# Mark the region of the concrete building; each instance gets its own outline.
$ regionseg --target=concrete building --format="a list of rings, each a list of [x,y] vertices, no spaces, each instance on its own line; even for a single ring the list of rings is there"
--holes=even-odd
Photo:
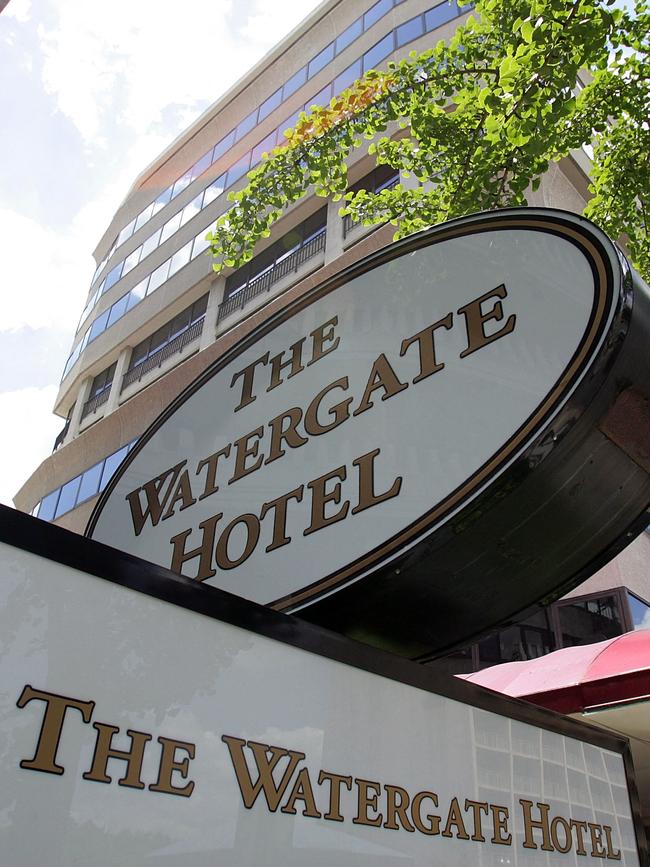
[[[326,102],[370,68],[380,68],[449,36],[466,13],[452,0],[327,0],[179,137],[137,178],[94,251],[97,265],[53,410],[66,421],[51,456],[40,465],[14,498],[17,508],[82,533],[98,496],[134,441],[183,388],[217,357],[267,317],[328,276],[391,241],[391,227],[368,229],[339,218],[339,205],[313,196],[288,209],[246,267],[215,276],[206,249],[205,233],[228,207],[227,193],[246,185],[246,172],[279,141],[305,107]],[[524,655],[538,655],[560,645],[640,625],[650,609],[650,538],[645,534],[551,613],[484,642],[448,661],[453,670],[463,670]],[[529,202],[581,212],[587,195],[589,159],[580,151],[552,167]],[[372,159],[358,151],[349,165],[351,183],[377,190],[400,180],[394,171],[372,168]]]

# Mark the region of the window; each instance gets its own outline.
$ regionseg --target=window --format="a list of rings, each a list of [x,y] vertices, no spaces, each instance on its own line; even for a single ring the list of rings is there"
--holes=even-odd
[[[276,136],[277,134],[275,130],[273,132],[255,146],[252,151],[251,158],[251,165],[254,166],[261,160],[263,153],[267,153],[271,151],[275,145]]]
[[[344,70],[334,81],[333,91],[336,96],[348,88],[352,86],[353,83],[361,77],[361,60],[359,59]]]
[[[235,139],[235,131],[232,130],[214,146],[212,154],[212,161],[213,163],[227,152],[233,146]]]
[[[235,133],[235,141],[238,141],[254,128],[256,124],[257,110],[255,110],[245,118],[237,125]]]
[[[110,312],[110,307],[100,315],[93,323],[90,330],[89,342],[93,340],[105,330]]]
[[[124,276],[138,264],[142,251],[142,245],[133,251],[124,261],[123,266],[123,270],[122,275]]]
[[[285,100],[302,86],[307,81],[307,68],[306,66],[294,73],[294,75],[283,85],[283,100]]]
[[[187,264],[190,260],[192,241],[189,241],[173,255],[170,261],[169,276],[170,277]]]
[[[191,181],[192,181],[204,173],[209,167],[212,161],[212,154],[213,150],[210,150],[197,161],[192,168],[191,173]]]
[[[162,191],[156,199],[154,203],[153,208],[152,215],[156,214],[160,210],[171,200],[172,194],[172,190],[173,186],[170,186],[163,191]]]
[[[124,315],[127,311],[130,294],[129,292],[111,306],[108,319],[106,324],[106,328],[110,327]]]
[[[189,185],[191,179],[191,175],[190,171],[188,171],[177,179],[173,186],[172,191],[172,198],[176,197],[179,193]]]
[[[583,600],[574,600],[558,605],[558,612],[561,642],[563,647],[594,643],[622,634],[625,630],[618,600],[613,594],[601,597]]]
[[[650,605],[628,591],[627,596],[631,618],[634,630],[646,629],[650,629]]]
[[[226,175],[224,174],[220,176],[207,187],[204,193],[203,207],[205,207],[217,198],[222,194],[225,186]]]
[[[307,111],[312,105],[325,106],[329,104],[331,97],[331,90],[332,86],[331,83],[327,85],[311,99],[306,107]]]
[[[54,517],[58,500],[60,489],[57,489],[44,497],[41,501],[38,510],[38,517],[43,520],[51,521]]]
[[[205,239],[208,230],[203,230],[200,234],[196,236],[193,242],[192,253],[192,258],[194,258],[198,255],[205,251],[210,246],[210,242]]]
[[[420,37],[424,32],[424,25],[422,16],[418,16],[397,27],[396,32],[396,42],[398,48]]]
[[[132,235],[134,230],[136,220],[134,218],[130,223],[121,230],[118,236],[117,241],[117,245],[120,245],[122,243]]]
[[[55,518],[66,512],[71,510],[75,506],[77,495],[81,480],[81,476],[77,476],[61,487],[60,494],[55,513]]]
[[[327,208],[323,207],[301,224],[287,233],[281,238],[272,244],[227,278],[226,283],[225,299],[231,297],[239,292],[249,283],[277,266],[294,252],[304,246],[317,235],[321,234],[326,227]]]
[[[163,225],[160,240],[160,244],[164,243],[169,237],[175,233],[180,226],[182,215],[182,211],[179,211],[169,220]]]
[[[393,0],[380,0],[364,14],[364,29],[367,30],[369,28],[388,12],[393,7]]]
[[[486,638],[479,643],[479,668],[499,663],[537,658],[554,650],[556,646],[555,639],[549,616],[548,610],[542,610],[516,625],[502,630]]]
[[[312,77],[322,70],[324,66],[331,62],[334,56],[334,41],[327,46],[308,63],[308,78]]]
[[[128,369],[130,371],[137,367],[187,330],[204,316],[207,305],[208,295],[206,294],[144,340],[135,347],[132,351]]]
[[[108,291],[120,278],[122,272],[123,262],[119,262],[108,274],[105,281],[104,286],[104,292]]]
[[[134,232],[143,226],[150,218],[152,216],[154,204],[152,203],[140,213],[136,221],[135,228]]]
[[[127,303],[126,312],[137,304],[145,297],[150,278],[148,275],[144,280],[137,284],[127,295]]]
[[[166,280],[169,272],[170,260],[168,259],[151,274],[147,290],[147,294],[150,294],[162,285]]]
[[[200,193],[199,195],[184,207],[181,217],[180,226],[184,225],[201,211],[203,193]]]
[[[425,22],[426,30],[429,32],[441,26],[454,18],[459,14],[455,0],[447,0],[425,13]]]
[[[81,481],[77,497],[77,503],[81,503],[98,493],[104,461],[101,461],[87,470],[82,474]]]
[[[337,55],[341,52],[362,34],[362,19],[360,18],[355,21],[338,36],[335,43],[335,49]]]
[[[99,490],[102,491],[106,486],[128,452],[129,448],[128,445],[122,448],[105,459],[103,470],[101,477]]]
[[[272,112],[276,108],[282,103],[282,88],[279,88],[278,90],[264,101],[260,107],[259,111],[258,122],[260,122]]]
[[[248,152],[231,166],[227,173],[226,186],[230,186],[247,173],[250,166],[250,152]]]
[[[116,363],[113,363],[112,365],[103,371],[94,378],[88,397],[88,401],[92,399],[110,388],[113,380],[116,368]]]
[[[390,186],[394,183],[399,180],[399,172],[392,167],[385,165],[380,165],[348,188],[352,192],[356,192],[360,190],[365,190],[369,192],[376,193]]]
[[[162,229],[159,229],[153,234],[143,243],[142,248],[141,259],[143,259],[156,249],[159,243],[161,235]]]
[[[363,72],[373,69],[393,51],[393,31],[387,35],[367,52],[363,57]]]

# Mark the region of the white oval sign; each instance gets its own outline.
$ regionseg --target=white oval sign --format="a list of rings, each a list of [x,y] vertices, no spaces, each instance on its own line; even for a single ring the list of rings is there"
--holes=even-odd
[[[268,322],[202,375],[156,422],[130,454],[97,507],[88,531],[93,538],[256,601],[291,610],[361,577],[431,534],[508,467],[568,400],[601,347],[620,299],[620,269],[613,246],[588,223],[571,215],[525,209],[459,220],[392,246],[312,292]]]

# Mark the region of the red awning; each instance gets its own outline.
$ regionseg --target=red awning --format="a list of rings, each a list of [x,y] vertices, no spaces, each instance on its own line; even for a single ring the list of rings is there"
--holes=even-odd
[[[627,633],[616,638],[594,644],[562,649],[537,659],[502,664],[468,675],[462,675],[465,679],[506,695],[522,698],[544,707],[566,714],[608,707],[625,702],[650,699],[650,629]]]

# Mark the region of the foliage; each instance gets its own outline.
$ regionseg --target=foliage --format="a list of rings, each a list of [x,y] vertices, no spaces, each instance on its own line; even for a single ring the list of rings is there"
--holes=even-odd
[[[526,190],[537,190],[543,173],[572,149],[593,144],[592,198],[585,213],[615,237],[626,236],[633,260],[641,272],[650,275],[650,246],[648,220],[650,204],[650,65],[648,57],[649,0],[638,0],[632,12],[614,7],[614,0],[477,0],[474,10],[449,41],[397,63],[389,63],[387,72],[371,71],[325,107],[313,106],[286,135],[286,140],[249,173],[249,185],[230,196],[233,206],[220,218],[209,237],[218,272],[224,265],[237,267],[250,258],[256,241],[269,235],[271,225],[286,207],[314,189],[318,196],[346,197],[342,212],[367,225],[390,221],[398,238],[431,225],[473,212],[526,203]],[[353,150],[367,146],[379,164],[387,164],[420,182],[372,193],[364,190],[348,194],[346,160]],[[578,78],[587,83],[576,95]]]

